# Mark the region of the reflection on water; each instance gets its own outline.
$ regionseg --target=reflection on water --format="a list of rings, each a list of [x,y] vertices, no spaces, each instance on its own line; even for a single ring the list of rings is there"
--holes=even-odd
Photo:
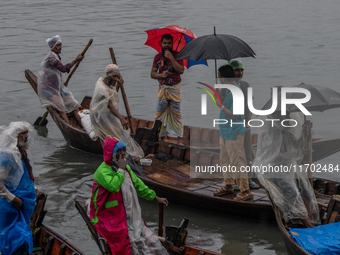
[[[48,133],[48,130],[46,126],[40,126],[34,125],[34,129],[37,131],[37,135],[38,135],[42,137],[46,138]]]

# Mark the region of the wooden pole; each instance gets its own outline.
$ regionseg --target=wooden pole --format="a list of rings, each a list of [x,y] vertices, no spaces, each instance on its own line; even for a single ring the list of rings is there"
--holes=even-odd
[[[120,87],[125,107],[129,123],[132,135],[133,134],[135,134],[135,132],[134,128],[132,124],[132,118],[128,102],[125,91],[123,84],[119,84],[119,87],[117,87],[117,91],[118,93]],[[117,64],[117,63],[114,52],[112,48],[109,48],[111,57],[113,64]]]
[[[163,226],[164,210],[164,204],[161,204],[160,202],[159,207],[159,219],[158,232],[158,236],[163,237]]]
[[[76,70],[78,67],[80,63],[81,62],[77,62],[73,69],[72,70],[64,84],[67,88],[68,83],[71,78],[73,74]],[[91,45],[93,41],[93,39],[90,39],[87,45],[83,51],[82,51],[81,55],[84,56],[87,50]]]
[[[310,151],[308,155],[307,156],[307,161],[308,165],[307,169],[308,173],[308,177],[313,188],[313,176],[311,171],[312,157],[312,125],[311,121],[307,120],[306,119],[304,126],[305,139],[306,145],[306,149]]]

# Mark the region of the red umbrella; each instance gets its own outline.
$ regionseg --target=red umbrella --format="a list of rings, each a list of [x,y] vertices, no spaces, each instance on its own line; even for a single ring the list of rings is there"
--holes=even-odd
[[[191,41],[197,37],[190,31],[190,30],[182,28],[178,26],[174,25],[172,25],[165,27],[161,27],[155,28],[148,30],[144,31],[148,34],[148,38],[145,44],[153,48],[158,52],[160,53],[162,51],[161,46],[161,38],[164,34],[168,34],[172,35],[173,39],[173,50],[178,52],[181,51],[184,46]],[[200,61],[195,62],[191,60],[183,60],[184,65],[188,68],[189,67],[196,64],[207,64],[206,60]]]

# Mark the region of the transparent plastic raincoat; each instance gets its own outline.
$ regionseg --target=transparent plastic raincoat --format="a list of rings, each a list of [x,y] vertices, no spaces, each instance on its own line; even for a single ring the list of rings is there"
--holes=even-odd
[[[287,128],[281,126],[281,121],[274,121],[274,126],[271,128],[272,122],[266,122],[266,126],[258,135],[258,139],[256,157],[253,166],[261,167],[263,170],[263,165],[269,169],[286,167],[285,169],[292,169],[286,172],[279,170],[275,172],[262,172],[258,173],[258,178],[261,183],[269,192],[274,202],[280,209],[283,217],[286,221],[300,219],[309,219],[311,223],[315,224],[320,223],[318,207],[313,188],[310,184],[307,173],[299,171],[298,165],[303,158],[303,153],[301,148],[303,147],[303,141],[302,123],[298,113],[290,113],[290,117],[284,118],[295,120],[297,124],[295,127]],[[280,115],[274,112],[273,116],[269,116],[268,119],[280,119]],[[296,173],[293,169],[297,169]],[[294,121],[290,124],[293,125]]]
[[[135,140],[133,140],[130,134],[130,129],[124,130],[119,119],[112,113],[108,107],[109,100],[111,101],[115,108],[119,111],[119,99],[118,94],[115,87],[110,88],[103,82],[103,78],[99,78],[96,83],[94,93],[91,101],[90,108],[90,116],[92,124],[93,129],[96,135],[103,141],[107,135],[110,135],[118,138],[125,144],[127,149],[127,153],[133,157],[138,156],[143,157],[144,153],[142,149]]]
[[[69,113],[81,106],[74,98],[73,94],[63,85],[63,81],[62,72],[58,70],[55,66],[56,61],[60,62],[60,58],[58,54],[52,51],[50,51],[41,63],[39,68],[38,75],[38,95],[41,102],[42,107],[52,106],[58,110],[62,112]]]
[[[0,245],[1,255],[11,254],[15,251],[26,241],[29,246],[29,254],[32,253],[33,247],[33,239],[31,230],[29,226],[30,222],[30,218],[35,206],[36,196],[36,192],[33,183],[17,146],[18,139],[17,138],[19,133],[33,130],[30,124],[26,122],[13,122],[7,127],[0,127],[0,180],[1,186],[5,185],[9,192],[22,200],[23,205],[19,210],[15,208],[13,202],[1,197],[0,198]]]

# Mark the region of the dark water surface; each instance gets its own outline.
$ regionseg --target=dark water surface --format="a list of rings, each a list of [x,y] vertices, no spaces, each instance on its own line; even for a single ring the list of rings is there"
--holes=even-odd
[[[0,125],[7,125],[12,121],[24,120],[32,123],[44,113],[37,97],[24,77],[24,70],[29,69],[36,74],[40,63],[49,50],[45,40],[59,33],[63,41],[62,60],[64,64],[72,61],[82,50],[90,39],[94,41],[68,86],[79,102],[86,95],[92,95],[95,82],[103,74],[105,66],[111,63],[108,47],[113,47],[124,79],[132,115],[147,119],[153,119],[157,92],[157,82],[149,77],[155,50],[143,44],[147,37],[145,30],[156,27],[175,24],[190,29],[198,36],[212,33],[215,25],[218,33],[231,34],[241,38],[253,48],[257,55],[256,59],[244,59],[245,71],[244,77],[255,89],[255,105],[261,107],[269,98],[269,87],[283,81],[295,86],[301,82],[324,85],[340,91],[339,82],[340,75],[338,61],[340,53],[339,41],[340,35],[339,27],[340,19],[338,12],[340,4],[337,0],[314,2],[305,0],[271,1],[251,1],[247,0],[233,1],[193,1],[133,1],[129,0],[115,1],[56,1],[44,2],[31,0],[21,1],[1,1],[0,48],[1,65],[0,72],[1,112]],[[48,214],[44,222],[65,236],[87,254],[100,254],[85,224],[74,207],[75,197],[86,198],[90,196],[94,171],[101,162],[101,158],[72,149],[67,144],[50,117],[47,129],[39,128],[29,134],[35,138],[31,147],[37,186],[48,194]],[[172,204],[165,211],[165,224],[177,225],[184,216],[190,218],[191,242],[202,243],[204,248],[228,254],[286,254],[284,245],[275,223],[253,221],[194,210]],[[183,101],[182,108],[185,125],[192,125],[194,120],[190,119],[192,108],[189,95],[197,82],[204,80],[213,85],[213,62],[209,61],[209,67],[196,66],[184,72],[182,84]],[[339,109],[313,114],[315,136],[332,139],[339,136]],[[143,216],[149,225],[155,226],[157,221],[157,204],[150,202],[141,201]],[[321,163],[339,164],[339,152]],[[338,174],[332,174],[331,179],[340,179]],[[218,61],[219,66],[225,62]]]

